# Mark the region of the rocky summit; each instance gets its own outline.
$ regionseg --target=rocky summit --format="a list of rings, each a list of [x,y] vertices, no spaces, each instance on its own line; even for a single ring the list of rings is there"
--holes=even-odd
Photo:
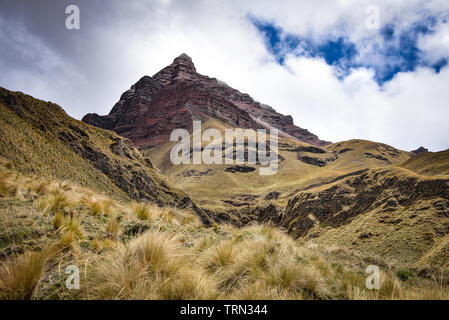
[[[167,141],[172,131],[179,128],[190,130],[192,126],[192,120],[200,120],[205,122],[212,118],[220,121],[232,127],[259,129],[269,129],[274,127],[279,130],[281,135],[317,146],[326,146],[329,142],[321,140],[314,134],[295,125],[291,116],[282,115],[269,106],[256,101],[247,94],[242,93],[219,80],[198,73],[191,58],[185,54],[181,54],[171,64],[152,76],[144,76],[128,90],[122,94],[120,100],[114,106],[108,115],[88,114],[81,120],[87,123],[98,127],[114,131],[120,135],[130,139],[139,149],[149,149]]]

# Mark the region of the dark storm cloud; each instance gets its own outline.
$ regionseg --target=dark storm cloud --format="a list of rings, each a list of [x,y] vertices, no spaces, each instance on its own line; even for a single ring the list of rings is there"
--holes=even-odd
[[[109,104],[101,106],[101,110],[107,110],[113,102],[132,82],[118,88],[113,79],[122,76],[125,66],[120,64],[128,58],[122,49],[127,46],[126,38],[114,36],[114,30],[127,30],[130,34],[128,38],[132,39],[135,28],[140,28],[139,32],[145,31],[137,25],[130,22],[141,20],[146,11],[151,10],[152,2],[138,7],[130,2],[92,1],[78,1],[70,0],[54,1],[46,0],[42,1],[2,0],[0,4],[0,64],[1,68],[0,85],[13,90],[20,90],[43,99],[51,99],[65,107],[74,117],[81,118],[85,113],[98,110],[100,104]],[[78,5],[81,12],[81,30],[66,30],[65,23],[68,16],[65,12],[67,5]],[[106,101],[94,93],[107,90],[115,90]],[[144,6],[145,10],[139,10]]]

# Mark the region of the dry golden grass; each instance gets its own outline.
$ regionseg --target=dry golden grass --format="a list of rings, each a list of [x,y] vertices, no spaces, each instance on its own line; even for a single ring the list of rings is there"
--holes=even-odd
[[[0,264],[0,298],[9,298],[146,299],[448,299],[447,277],[437,275],[433,281],[419,278],[415,273],[405,282],[398,280],[395,267],[382,260],[371,257],[368,263],[365,257],[350,249],[298,242],[280,230],[270,225],[254,225],[238,228],[228,225],[216,225],[212,228],[204,228],[196,215],[189,211],[172,208],[160,208],[150,204],[120,203],[72,184],[43,180],[36,183],[19,175],[9,177],[21,191],[7,199],[10,206],[32,200],[28,205],[31,210],[22,212],[30,222],[39,219],[39,224],[27,224],[31,235],[35,231],[42,239],[40,248],[49,248],[61,254],[53,255],[55,261],[51,264],[47,250],[35,251],[25,250],[21,256],[11,255]],[[57,280],[63,276],[60,265],[74,264],[81,268],[81,291],[68,291],[56,281],[48,281],[47,276]],[[365,288],[366,275],[363,269],[372,262],[382,266],[381,289],[373,292]],[[14,230],[14,220],[4,220],[10,215],[0,212],[0,223],[7,223],[9,230]],[[102,208],[93,215],[92,207],[86,209],[86,198]],[[19,239],[13,245],[26,247],[26,242]],[[109,214],[104,211],[105,205],[109,204]]]
[[[151,215],[150,210],[147,204],[143,203],[135,203],[132,207],[135,215],[138,219],[143,220],[151,220]]]
[[[104,197],[100,197],[97,195],[90,195],[92,196],[83,197],[81,201],[83,201],[82,202],[86,208],[86,212],[92,215],[104,215],[109,216],[114,210],[114,206],[118,206],[115,202],[108,198]]]
[[[112,239],[116,239],[119,237],[120,233],[120,224],[116,216],[112,216],[114,217],[110,217],[108,222],[106,226],[106,229],[107,237]]]
[[[215,281],[200,270],[186,268],[182,268],[170,279],[165,280],[160,287],[158,294],[158,298],[163,299],[173,300],[210,299],[215,299],[219,297],[219,293],[216,287]]]
[[[50,213],[54,214],[58,212],[63,212],[73,207],[75,204],[69,197],[67,193],[60,189],[55,189],[57,190],[52,191],[46,196],[39,199],[38,203],[38,207],[41,212],[46,213]]]
[[[354,287],[349,295],[349,299],[360,300],[449,300],[449,292],[442,282],[427,283],[419,287],[414,286],[400,281],[393,272],[381,272],[380,283],[380,290],[365,290],[358,287]]]
[[[74,234],[77,239],[84,239],[84,235],[81,224],[80,218],[76,215],[67,215],[64,220],[64,222],[61,228],[60,227],[60,232],[64,233],[71,232]]]
[[[181,248],[178,241],[173,237],[163,232],[149,232],[136,239],[132,240],[129,246],[129,251],[134,261],[146,267],[149,271],[170,274],[175,273],[179,267],[175,262],[181,257]]]
[[[185,195],[179,190],[166,185],[155,169],[148,165],[147,161],[134,146],[125,139],[117,135],[111,131],[99,129],[74,119],[67,115],[62,108],[50,102],[39,100],[19,92],[12,92],[0,87],[0,95],[4,97],[8,96],[13,98],[22,112],[18,113],[14,112],[2,97],[0,104],[0,153],[2,157],[0,166],[10,169],[14,168],[21,172],[32,172],[41,177],[53,177],[60,181],[70,180],[96,191],[124,200],[131,200],[127,192],[131,189],[137,190],[132,177],[144,177],[145,181],[151,180],[153,188],[157,188],[158,200],[163,203],[171,203],[177,198]],[[88,149],[95,151],[96,155],[106,161],[108,166],[112,171],[128,169],[128,173],[120,177],[104,173],[93,165],[92,158],[88,153]],[[122,152],[113,152],[109,146],[119,141]],[[144,195],[150,199],[153,195],[153,191]],[[74,143],[81,147],[74,150]],[[66,134],[65,138],[61,138],[61,132]],[[146,193],[143,188],[139,193]]]
[[[104,257],[93,262],[87,273],[87,278],[89,290],[89,298],[96,299],[188,299],[211,298],[216,295],[208,277],[197,272],[189,262],[177,238],[167,233],[159,231],[154,231],[145,234],[124,245],[120,245],[113,251],[106,253]]]
[[[42,195],[48,192],[48,190],[50,183],[48,180],[40,178],[41,179],[33,180],[28,184],[29,189],[35,193],[39,195]]]
[[[77,234],[73,231],[72,230],[68,230],[62,232],[59,242],[58,241],[59,248],[64,249],[66,249],[74,247],[78,240]]]
[[[16,195],[18,191],[19,186],[18,185],[15,181],[15,175],[10,172],[0,172],[0,196],[7,197],[12,197]]]
[[[204,262],[204,266],[206,270],[217,271],[221,268],[224,268],[230,265],[235,261],[236,255],[232,241],[228,240],[229,241],[224,241],[218,245],[212,246],[205,252],[203,256]],[[202,243],[201,246],[205,246]]]
[[[219,288],[225,292],[231,297],[240,297],[244,287],[256,285],[263,288],[263,292],[270,292],[269,297],[281,299],[286,298],[302,299],[325,298],[329,296],[329,291],[324,281],[325,277],[320,265],[326,262],[314,259],[310,252],[301,248],[288,236],[270,226],[253,226],[233,230],[233,238],[212,246],[204,251],[202,262],[204,268],[216,278],[219,283]],[[245,297],[250,296],[250,291],[245,291]]]
[[[20,256],[13,257],[0,263],[0,299],[33,299],[40,281],[46,269],[50,256],[50,250],[44,250],[39,252],[27,252]]]
[[[52,222],[53,226],[56,230],[60,229],[63,226],[64,222],[64,216],[61,212],[57,212],[54,217]]]
[[[185,226],[196,227],[200,227],[203,225],[198,215],[191,211],[185,210],[181,210],[174,208],[164,208],[161,214],[161,218],[164,220],[169,221],[175,221],[181,225]]]
[[[115,240],[109,238],[101,240],[97,238],[93,239],[95,240],[92,240],[90,247],[93,251],[97,253],[101,253],[102,251],[116,247],[117,243]]]

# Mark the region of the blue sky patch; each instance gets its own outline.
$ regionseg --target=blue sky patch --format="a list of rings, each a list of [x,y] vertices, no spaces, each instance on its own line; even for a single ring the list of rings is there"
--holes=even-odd
[[[438,22],[436,18],[430,17],[414,23],[406,29],[399,29],[392,23],[386,24],[379,30],[380,38],[367,38],[359,45],[369,49],[373,52],[363,52],[364,57],[358,49],[357,43],[351,42],[348,37],[342,35],[337,37],[332,35],[324,39],[317,40],[309,37],[288,33],[274,23],[250,17],[251,21],[264,38],[266,47],[280,65],[284,65],[286,56],[291,53],[296,56],[317,57],[323,58],[327,64],[337,68],[336,74],[341,79],[350,73],[351,69],[362,67],[374,69],[376,82],[380,85],[392,79],[397,73],[402,72],[414,71],[417,67],[430,67],[438,74],[448,63],[447,57],[443,57],[438,62],[431,64],[423,60],[423,53],[418,47],[418,40],[420,36],[433,33],[433,28]]]

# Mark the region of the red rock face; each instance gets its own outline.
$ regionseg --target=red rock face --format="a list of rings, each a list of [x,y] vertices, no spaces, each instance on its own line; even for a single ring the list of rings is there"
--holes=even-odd
[[[272,108],[255,101],[248,95],[240,92],[215,79],[197,73],[191,58],[182,53],[170,66],[163,69],[152,77],[146,76],[142,78],[120,97],[120,101],[115,104],[109,115],[101,116],[94,114],[89,114],[84,117],[83,121],[92,125],[106,129],[112,130],[129,139],[140,149],[148,149],[167,141],[172,131],[179,128],[191,130],[193,120],[200,120],[204,122],[211,118],[220,120],[234,127],[249,128],[277,128],[280,133],[317,146],[322,146],[330,143],[319,139],[307,130],[294,125],[292,117],[279,114]]]

